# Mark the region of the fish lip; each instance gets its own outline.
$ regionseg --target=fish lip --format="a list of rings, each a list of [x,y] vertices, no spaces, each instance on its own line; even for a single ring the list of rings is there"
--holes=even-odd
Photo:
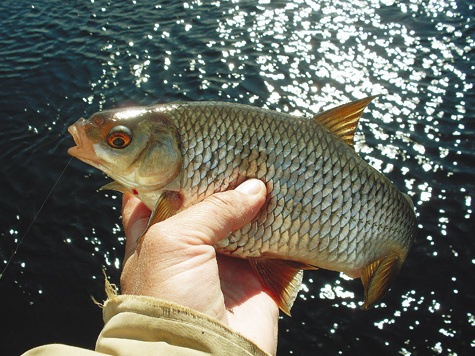
[[[73,139],[76,146],[72,147],[68,149],[68,153],[72,155],[73,156],[77,156],[74,154],[73,153],[78,150],[81,145],[81,141],[80,137],[78,133],[77,124],[72,124],[74,125],[69,126],[67,130],[71,135]]]
[[[82,119],[74,124],[68,127],[68,131],[71,135],[76,145],[68,149],[68,154],[77,158],[89,164],[93,164],[96,166],[101,163],[97,158],[94,148],[90,141],[89,141],[85,132],[84,125],[83,123],[84,119]]]

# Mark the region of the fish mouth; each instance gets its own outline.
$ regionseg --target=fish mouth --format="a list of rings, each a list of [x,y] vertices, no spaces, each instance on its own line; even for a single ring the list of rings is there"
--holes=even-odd
[[[98,160],[93,146],[86,134],[83,121],[85,119],[80,119],[79,121],[69,127],[68,131],[71,135],[76,145],[68,149],[68,154],[77,158],[89,164],[96,166],[99,164],[99,160]]]
[[[71,135],[76,145],[68,149],[68,154],[100,170],[125,186],[134,185],[120,177],[113,178],[113,174],[103,160],[97,156],[94,146],[94,141],[86,134],[87,121],[83,119],[79,119],[76,123],[68,127],[68,131]]]

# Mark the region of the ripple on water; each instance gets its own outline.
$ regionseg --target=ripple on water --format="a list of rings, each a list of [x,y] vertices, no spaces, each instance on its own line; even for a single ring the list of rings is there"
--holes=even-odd
[[[475,325],[472,309],[475,293],[470,277],[475,268],[473,241],[466,237],[473,235],[474,154],[472,114],[469,104],[473,94],[473,5],[465,1],[412,0],[408,1],[257,1],[111,2],[92,0],[75,4],[59,1],[26,4],[18,1],[2,1],[0,40],[2,88],[0,102],[4,114],[0,134],[3,191],[0,259],[4,265],[67,160],[65,150],[72,144],[65,130],[69,124],[100,109],[133,104],[148,104],[181,100],[217,100],[236,101],[306,116],[350,100],[381,93],[363,114],[354,147],[365,160],[384,173],[413,198],[419,221],[418,238],[393,288],[381,304],[368,312],[361,312],[362,285],[331,271],[308,272],[291,318],[281,317],[279,354],[307,354],[319,351],[331,354],[403,354],[426,353],[462,355],[475,345],[475,339],[469,337]],[[8,273],[8,291],[35,306],[29,326],[44,325],[44,310],[53,308],[48,301],[64,298],[65,285],[81,310],[88,310],[90,291],[102,291],[101,266],[117,280],[124,240],[120,227],[119,196],[95,191],[106,181],[101,173],[74,161],[16,256]],[[88,344],[100,326],[99,318],[93,329],[78,338],[78,344]],[[79,323],[90,323],[92,312],[73,317]],[[66,328],[56,341],[69,340],[73,330]],[[44,339],[30,339],[31,346],[42,343]],[[17,319],[11,316],[7,324],[14,325]]]

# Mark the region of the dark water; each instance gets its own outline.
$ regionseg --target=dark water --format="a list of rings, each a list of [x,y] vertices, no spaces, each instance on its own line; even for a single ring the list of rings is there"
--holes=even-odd
[[[323,109],[367,95],[382,94],[364,113],[355,143],[360,154],[413,197],[419,220],[418,238],[391,292],[377,308],[361,312],[362,288],[359,281],[351,281],[334,272],[318,271],[306,274],[304,287],[290,317],[281,318],[278,355],[468,355],[475,346],[475,233],[473,206],[475,174],[474,133],[475,8],[471,1],[455,0],[265,1],[115,1],[3,0],[0,4],[0,160],[1,164],[0,269],[4,268],[16,247],[20,248],[0,281],[0,355],[17,355],[33,346],[57,342],[92,348],[102,326],[101,313],[90,298],[104,299],[102,265],[113,281],[118,282],[124,241],[120,223],[120,196],[97,191],[107,180],[103,174],[74,159],[26,237],[21,239],[68,160],[66,151],[73,143],[65,129],[76,120],[98,110],[119,106],[188,100],[220,100],[244,103],[309,116]]]

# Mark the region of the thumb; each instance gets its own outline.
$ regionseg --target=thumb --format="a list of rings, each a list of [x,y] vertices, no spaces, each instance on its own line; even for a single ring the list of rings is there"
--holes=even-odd
[[[194,243],[210,245],[214,245],[230,233],[241,228],[251,221],[257,214],[265,202],[267,193],[266,186],[263,182],[257,179],[250,179],[239,185],[236,189],[213,194],[201,202],[170,218],[163,222],[162,228],[169,227],[168,233],[176,235],[180,233],[191,239],[188,243]],[[180,226],[180,231],[176,231],[176,226]]]
[[[162,235],[174,236],[180,238],[192,238],[194,243],[213,245],[233,231],[240,229],[254,218],[266,200],[267,189],[264,183],[256,179],[251,179],[246,181],[233,190],[214,194],[197,204],[158,224]],[[126,236],[126,247],[125,260],[133,254],[136,248],[136,242],[146,228],[151,212],[147,207],[131,194],[125,193],[123,200],[123,223]]]
[[[137,241],[147,227],[151,212],[139,199],[126,191],[123,196],[123,200],[122,215],[123,225],[126,237],[125,255],[124,262],[134,253],[137,245]]]

